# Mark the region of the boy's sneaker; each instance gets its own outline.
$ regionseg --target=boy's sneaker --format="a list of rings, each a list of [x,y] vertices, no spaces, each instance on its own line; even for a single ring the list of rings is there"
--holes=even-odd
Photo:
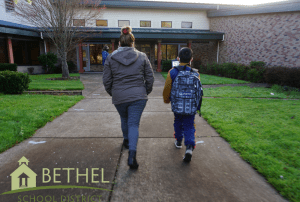
[[[182,147],[182,142],[180,141],[175,140],[175,147],[179,149],[183,148]]]
[[[187,145],[186,147],[186,151],[185,155],[183,159],[185,162],[190,162],[191,161],[193,149],[194,149],[192,145]]]

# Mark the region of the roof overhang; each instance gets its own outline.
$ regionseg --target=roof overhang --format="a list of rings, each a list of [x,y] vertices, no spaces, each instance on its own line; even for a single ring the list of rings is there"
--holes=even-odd
[[[127,0],[102,0],[100,4],[102,6],[110,7],[123,8],[136,8],[157,9],[180,9],[201,10],[208,10],[217,9],[217,5],[215,4],[192,3],[180,2],[174,2],[154,1],[147,1]]]
[[[210,17],[221,17],[228,16],[241,15],[262,14],[273,13],[294,12],[299,12],[300,10],[300,1],[296,0],[288,0],[290,1],[285,1],[269,3],[257,5],[249,6],[225,6],[221,5],[219,6],[219,10],[211,10],[207,12],[207,16]]]
[[[192,41],[199,40],[203,40],[207,41],[214,40],[223,40],[224,33],[220,32],[212,32],[208,30],[185,29],[164,29],[138,28],[134,28],[132,32],[137,40],[145,40],[143,39],[149,40],[153,39],[158,40],[194,40]],[[84,37],[94,39],[117,39],[120,37],[121,29],[119,28],[92,28],[86,29],[85,27],[84,32]]]
[[[0,33],[9,34],[18,35],[27,36],[36,37],[40,37],[40,33],[37,28],[32,27],[15,23],[10,22],[6,21],[0,20]]]

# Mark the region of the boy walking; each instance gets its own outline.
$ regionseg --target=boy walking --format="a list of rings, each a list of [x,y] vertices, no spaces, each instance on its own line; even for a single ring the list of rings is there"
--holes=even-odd
[[[186,151],[185,155],[183,159],[186,162],[190,162],[192,157],[192,153],[195,147],[196,126],[194,121],[197,110],[200,110],[200,101],[202,94],[202,86],[200,80],[200,75],[196,70],[191,68],[190,66],[193,59],[192,54],[192,50],[188,48],[182,48],[179,53],[179,57],[177,58],[180,62],[179,66],[171,69],[168,73],[163,92],[164,103],[171,103],[174,114],[174,125],[175,147],[179,149],[182,148],[182,141],[184,135],[184,143],[186,147]]]

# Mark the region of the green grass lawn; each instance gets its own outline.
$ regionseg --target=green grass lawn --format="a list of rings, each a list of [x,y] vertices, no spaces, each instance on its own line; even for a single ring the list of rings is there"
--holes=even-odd
[[[82,90],[85,88],[80,80],[46,80],[46,78],[55,78],[62,77],[62,75],[60,74],[44,74],[40,75],[30,75],[30,79],[33,81],[29,84],[29,89],[27,90]],[[80,76],[80,74],[76,73],[72,74],[70,74],[71,78],[73,76]]]
[[[245,98],[287,98],[292,99],[290,98],[296,99],[300,99],[300,92],[290,91],[282,91],[277,87],[279,86],[275,86],[271,88],[261,88],[263,87],[257,88],[251,88],[247,86],[238,86],[234,87],[228,86],[224,86],[226,87],[208,88],[204,88],[204,96],[207,97],[227,97],[240,98],[238,97]]]
[[[249,82],[241,80],[233,79],[222,77],[215,76],[203,74],[200,74],[200,77],[202,85],[206,85],[221,84],[236,84],[249,83]],[[166,79],[168,73],[166,72],[161,72],[162,76]]]
[[[251,99],[230,99],[224,98],[222,99],[204,99],[202,107],[202,115],[208,122],[212,126],[216,129],[218,133],[228,141],[233,149],[240,153],[241,157],[252,165],[256,169],[285,197],[291,201],[300,201],[300,117],[300,102],[297,100],[273,100]]]
[[[34,134],[36,130],[44,126],[47,122],[52,120],[66,111],[72,106],[85,97],[81,96],[63,96],[41,95],[30,95],[26,94],[20,95],[0,95],[0,152],[4,151],[16,144],[26,139]]]

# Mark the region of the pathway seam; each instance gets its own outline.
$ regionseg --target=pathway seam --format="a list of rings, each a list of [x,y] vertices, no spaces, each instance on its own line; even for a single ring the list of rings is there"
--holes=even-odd
[[[116,180],[118,172],[118,170],[120,166],[121,159],[123,152],[123,146],[122,144],[120,154],[117,164],[116,168],[115,173],[112,184],[111,191],[108,198],[108,202],[110,202],[114,191],[114,185],[116,184]]]
[[[295,99],[291,98],[292,99],[282,98],[261,98],[257,97],[253,98],[249,97],[202,97],[204,98],[215,99],[213,98],[220,99],[232,98],[237,99],[262,99],[277,100],[300,100],[300,99],[296,99],[295,97]]]

